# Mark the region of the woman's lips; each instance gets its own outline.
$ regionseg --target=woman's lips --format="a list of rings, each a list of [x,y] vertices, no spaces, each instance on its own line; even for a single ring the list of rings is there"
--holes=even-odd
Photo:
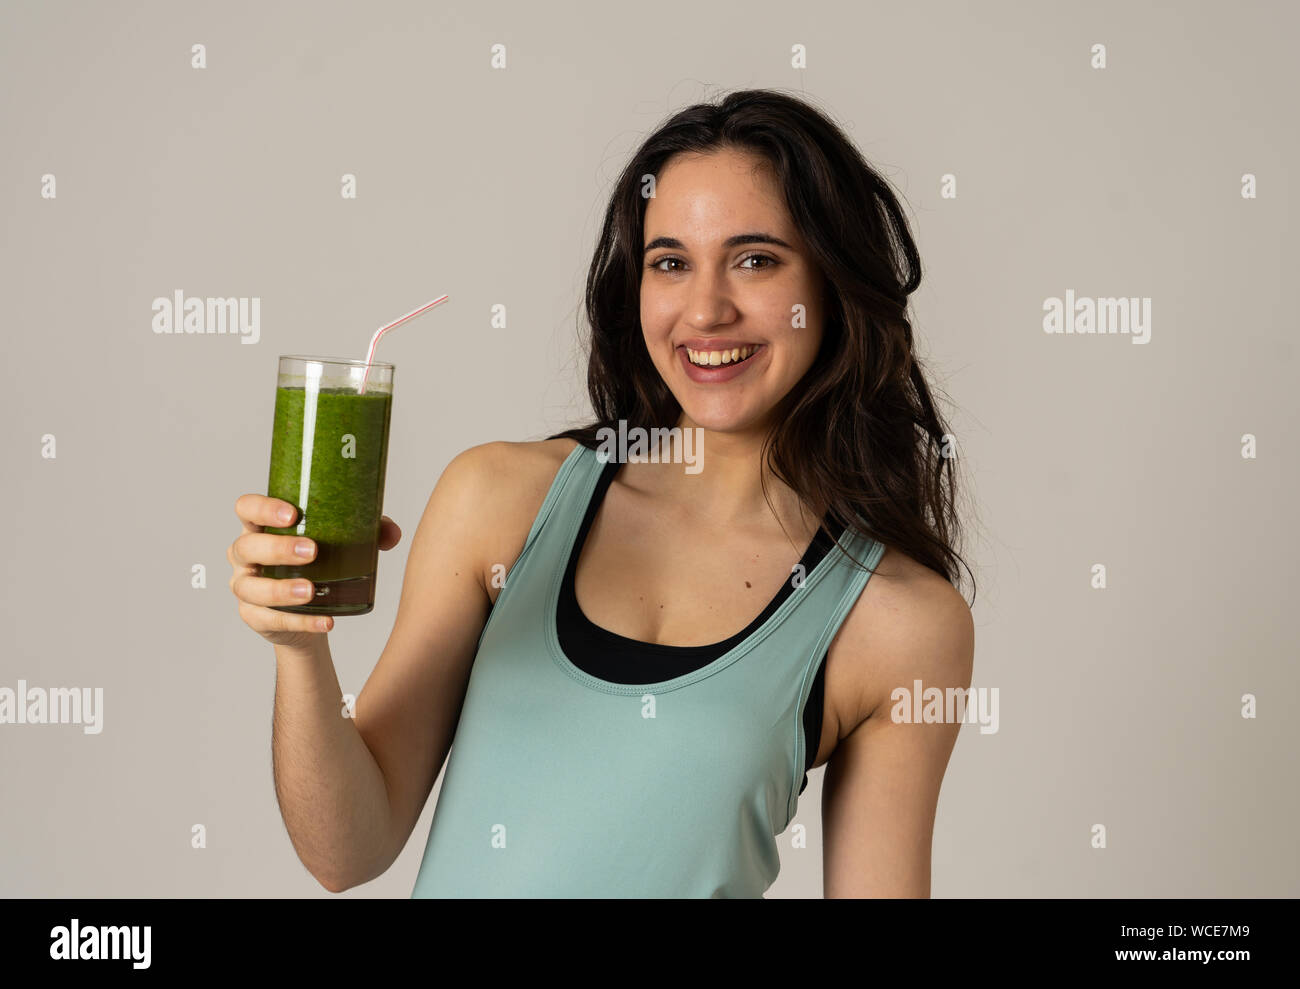
[[[699,383],[719,383],[728,381],[745,373],[753,363],[763,357],[766,352],[766,345],[757,345],[757,349],[745,360],[738,362],[706,367],[694,364],[690,360],[685,346],[679,346],[677,349],[681,363],[688,378]]]

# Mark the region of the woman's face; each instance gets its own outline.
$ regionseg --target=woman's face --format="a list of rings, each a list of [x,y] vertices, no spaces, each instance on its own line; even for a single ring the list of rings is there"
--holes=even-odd
[[[727,432],[768,429],[768,414],[806,372],[818,351],[822,334],[823,280],[787,212],[781,193],[763,159],[739,151],[719,151],[705,155],[677,155],[661,170],[645,213],[645,250],[640,295],[640,315],[647,349],[658,371],[682,407],[686,425]],[[689,358],[691,352],[708,367],[700,367]]]

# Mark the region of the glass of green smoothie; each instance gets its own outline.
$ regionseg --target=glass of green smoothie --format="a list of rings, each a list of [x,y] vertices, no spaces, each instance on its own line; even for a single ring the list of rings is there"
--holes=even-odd
[[[275,610],[314,615],[362,615],[373,610],[392,396],[394,365],[351,360],[306,356],[280,356],[267,495],[296,505],[298,512],[294,525],[264,528],[267,533],[306,536],[317,544],[316,558],[303,564],[262,566],[263,576],[279,579],[304,578],[312,582],[316,592],[309,603],[277,606]]]

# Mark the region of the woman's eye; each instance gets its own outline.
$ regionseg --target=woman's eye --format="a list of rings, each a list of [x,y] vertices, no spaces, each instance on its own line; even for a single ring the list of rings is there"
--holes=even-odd
[[[669,271],[661,267],[665,262],[676,262],[681,263],[681,259],[671,256],[667,256],[662,258],[661,258],[651,264],[650,267],[662,271]]]
[[[775,259],[769,256],[759,254],[755,255],[751,255],[741,261],[742,264],[748,261],[762,261],[768,263],[748,270],[763,270],[768,267],[770,267],[776,263]]]

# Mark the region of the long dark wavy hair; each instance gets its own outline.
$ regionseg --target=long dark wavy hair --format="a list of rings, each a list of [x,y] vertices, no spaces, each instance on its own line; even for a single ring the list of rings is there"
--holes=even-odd
[[[766,88],[732,92],[716,102],[694,104],[674,114],[646,139],[623,170],[614,187],[586,281],[585,306],[590,332],[587,386],[596,421],[546,438],[571,438],[595,450],[598,430],[626,421],[628,427],[672,428],[682,409],[650,359],[640,323],[645,175],[657,176],[674,155],[731,149],[758,154],[772,166],[789,212],[825,279],[827,293],[821,348],[806,374],[779,403],[762,450],[771,472],[794,491],[832,539],[842,527],[896,548],[956,584],[963,559],[954,546],[960,530],[950,433],[936,409],[914,346],[907,299],[922,280],[919,254],[898,201],[890,187],[827,116],[803,100]]]

